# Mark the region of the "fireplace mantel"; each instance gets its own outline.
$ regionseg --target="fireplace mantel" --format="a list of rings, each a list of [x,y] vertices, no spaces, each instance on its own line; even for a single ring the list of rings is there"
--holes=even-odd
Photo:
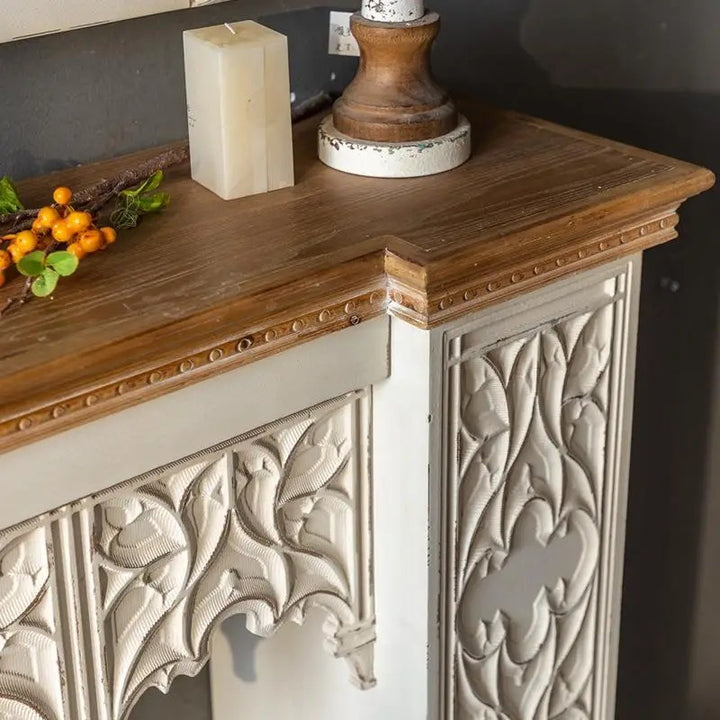
[[[52,300],[31,302],[3,319],[0,355],[0,710],[13,718],[122,720],[150,685],[167,690],[177,674],[195,674],[212,655],[214,714],[223,719],[249,694],[222,651],[212,652],[212,631],[230,614],[245,614],[249,631],[265,636],[314,608],[325,617],[330,651],[346,659],[356,688],[318,674],[312,681],[316,707],[296,703],[294,717],[400,718],[551,717],[612,718],[641,252],[675,237],[680,204],[713,184],[713,173],[691,165],[528,117],[465,103],[476,144],[469,162],[450,173],[422,179],[382,180],[338,174],[315,160],[317,117],[295,127],[296,187],[226,203],[191,181],[187,166],[167,173],[171,209],[121,237],[111,252],[88,259]],[[58,182],[79,188],[158,151],[154,150],[27,181],[20,191],[33,204]],[[286,698],[263,696],[261,675],[244,712],[249,719]]]

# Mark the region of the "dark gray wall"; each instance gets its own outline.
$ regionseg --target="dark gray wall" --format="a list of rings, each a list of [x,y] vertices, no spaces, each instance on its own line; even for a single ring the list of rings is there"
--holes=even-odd
[[[288,35],[291,60],[291,88],[301,102],[320,88],[339,93],[354,73],[355,59],[327,55],[327,10],[305,0],[239,0],[202,8],[159,15],[0,45],[0,97],[5,99],[0,117],[0,171],[17,179],[87,161],[107,157],[175,140],[188,134],[185,107],[182,30],[244,19],[255,19]],[[349,0],[339,0],[333,7],[353,7]]]
[[[687,698],[698,554],[698,527],[708,483],[706,459],[713,442],[708,430],[715,351],[720,260],[720,197],[717,190],[687,203],[682,216],[681,240],[646,253],[642,300],[617,719],[622,720],[720,717],[694,711]],[[443,14],[444,30],[435,50],[436,73],[456,91],[481,95],[491,101],[702,164],[720,172],[720,5],[714,0],[437,0],[433,6]],[[301,99],[320,89],[339,90],[352,74],[355,60],[326,56],[327,10],[299,0],[240,0],[226,4],[0,46],[0,96],[5,100],[0,119],[0,172],[18,177],[171,140],[185,134],[181,29],[256,16],[290,36],[293,89]],[[143,699],[133,718],[139,720],[173,712],[177,720],[203,718],[207,700],[203,679],[180,681],[176,700],[152,692]],[[354,3],[341,1],[334,7],[352,7]]]

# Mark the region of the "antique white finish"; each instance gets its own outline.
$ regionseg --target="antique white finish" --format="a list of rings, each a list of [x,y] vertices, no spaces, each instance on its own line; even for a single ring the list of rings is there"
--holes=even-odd
[[[387,143],[359,140],[345,135],[337,130],[333,123],[332,116],[328,116],[321,124],[318,133],[318,147],[319,159],[330,167],[347,173],[374,177],[395,178],[427,176],[450,170],[462,164],[471,156],[471,128],[467,119],[460,115],[458,127],[446,135],[430,140],[402,143]]]
[[[388,347],[389,323],[387,317],[379,317],[228,372],[222,373],[174,392],[3,454],[0,463],[2,498],[0,505],[0,528],[6,528],[80,498],[94,494],[154,468],[160,467],[235,436],[359,387],[366,387],[386,377],[389,371]],[[102,448],[102,452],[75,452],[79,448]],[[52,468],[52,482],[48,478],[48,468]]]
[[[639,270],[637,258],[609,263],[432,330],[421,330],[399,319],[378,318],[3,455],[1,473],[7,502],[0,509],[0,585],[0,715],[17,720],[123,720],[148,686],[167,690],[177,674],[195,674],[210,657],[214,717],[268,718],[269,707],[294,720],[400,718],[405,720],[535,719],[611,720],[613,713]],[[268,637],[289,620],[299,624],[308,615],[314,631],[321,619],[331,654],[347,658],[356,686],[371,687],[377,670],[379,685],[366,694],[342,680],[337,664],[318,654],[317,633],[285,631],[251,649],[247,632]],[[252,654],[253,677],[239,676],[232,658],[239,647]],[[239,618],[210,640],[221,621],[239,612]],[[71,448],[90,444],[104,453],[74,453]]]
[[[347,393],[380,380],[388,374],[388,318],[382,317],[336,333],[2,455],[0,469],[3,494],[0,513],[0,547],[0,716],[13,720],[104,720],[122,717],[146,686],[166,686],[176,674],[196,672],[207,658],[209,631],[230,611],[253,613],[248,625],[266,635],[286,620],[300,621],[312,606],[331,621],[325,629],[331,651],[348,659],[358,685],[372,684],[373,605],[369,585],[370,555],[368,445],[370,415],[368,393]],[[212,575],[228,592],[214,602],[207,593]],[[345,398],[308,413],[302,410],[338,394]],[[152,616],[157,621],[151,634],[140,624]],[[273,421],[296,412],[288,426]],[[76,452],[81,447],[102,448],[102,452]],[[177,633],[192,625],[196,635]],[[269,487],[284,488],[275,499]],[[274,544],[256,534],[263,529]]]
[[[211,691],[213,716],[219,720],[234,717],[239,706],[248,720],[264,720],[268,717],[297,720],[378,720],[388,718],[419,720],[431,717],[427,689],[438,685],[436,624],[439,575],[428,576],[428,553],[430,546],[428,467],[437,468],[440,456],[439,433],[434,433],[432,448],[428,438],[429,418],[439,425],[441,375],[437,370],[442,362],[439,331],[427,332],[393,319],[390,352],[394,372],[390,379],[377,383],[373,390],[373,505],[374,589],[377,637],[375,645],[375,662],[378,685],[369,692],[359,693],[339,675],[338,665],[319,654],[310,634],[283,632],[271,642],[256,642],[242,631],[239,618],[229,619],[216,639],[211,662]],[[252,674],[237,672],[238,655],[249,658],[243,664],[252,666]]]
[[[208,659],[210,635],[220,619],[230,613],[245,612],[249,630],[267,637],[284,621],[302,622],[308,608],[319,607],[327,616],[326,631],[333,654],[348,659],[355,682],[362,688],[373,685],[374,612],[370,585],[369,450],[370,414],[368,393],[359,391],[147,474],[34,521],[31,528],[0,535],[0,710],[10,718],[83,720],[98,717],[122,720],[147,686],[167,690],[176,674],[196,674]]]
[[[446,518],[444,669],[447,684],[443,710],[447,718],[508,716],[521,719],[565,717],[603,719],[614,716],[614,667],[609,662],[616,650],[627,460],[625,444],[621,442],[629,414],[626,409],[632,384],[629,375],[628,346],[634,309],[628,294],[634,282],[631,265],[627,270],[575,293],[544,313],[547,324],[530,324],[525,316],[504,319],[449,336],[446,347],[448,428]]]
[[[62,637],[58,627],[60,617],[58,590],[54,573],[54,562],[47,527],[38,526],[31,529],[24,528],[0,537],[0,717],[12,719],[43,720],[50,718],[70,717],[62,690],[65,675]]]
[[[356,720],[397,717],[405,720],[536,719],[611,720],[613,716],[638,293],[639,258],[589,271],[446,326],[426,332],[394,318],[391,336],[392,376],[375,386],[373,452],[377,688],[359,696],[339,683],[335,667],[314,659],[312,678],[297,673],[305,658],[313,657],[312,638],[287,635],[252,650],[240,640],[246,652],[253,652],[256,681],[234,673],[229,632],[212,664],[212,704],[217,717],[230,717],[240,702],[250,718],[263,716],[270,706],[287,711],[290,702],[276,698],[280,688],[302,686],[302,695],[316,693],[323,701],[291,704],[293,720],[341,717]]]
[[[425,13],[424,3],[423,0],[362,0],[361,13],[366,19],[382,22],[410,22],[421,18]]]

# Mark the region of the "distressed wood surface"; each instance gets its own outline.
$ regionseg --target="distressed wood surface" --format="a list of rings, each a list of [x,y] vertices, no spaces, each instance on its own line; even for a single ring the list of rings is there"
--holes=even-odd
[[[296,187],[226,203],[191,180],[187,166],[169,172],[166,185],[174,200],[169,211],[124,234],[110,252],[87,259],[73,279],[62,284],[53,300],[33,302],[0,321],[0,452],[303,342],[389,311],[421,327],[430,327],[540,286],[571,273],[675,238],[676,209],[686,198],[710,187],[715,179],[708,170],[524,116],[465,105],[460,108],[473,122],[476,148],[470,161],[453,172],[429,178],[386,180],[344,175],[322,165],[315,157],[317,117],[295,127]],[[153,150],[30,180],[20,187],[27,205],[43,203],[59,182],[78,188],[109,176],[158,151]],[[18,286],[14,281],[0,291],[0,305]]]

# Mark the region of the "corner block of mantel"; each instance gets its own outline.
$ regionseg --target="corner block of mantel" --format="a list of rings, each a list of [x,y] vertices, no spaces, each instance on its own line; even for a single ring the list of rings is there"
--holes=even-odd
[[[390,251],[386,255],[386,270],[388,278],[388,312],[418,327],[427,329],[447,323],[547,285],[571,274],[611,262],[621,257],[629,256],[674,239],[678,237],[677,226],[679,222],[678,205],[650,212],[615,228],[609,228],[587,236],[578,237],[578,241],[554,250],[549,242],[548,249],[537,253],[531,262],[523,261],[505,263],[501,269],[490,272],[483,268],[483,259],[470,255],[466,257],[454,256],[423,273],[421,266]],[[447,277],[442,265],[453,265],[453,275],[450,281],[430,281],[437,276]]]

